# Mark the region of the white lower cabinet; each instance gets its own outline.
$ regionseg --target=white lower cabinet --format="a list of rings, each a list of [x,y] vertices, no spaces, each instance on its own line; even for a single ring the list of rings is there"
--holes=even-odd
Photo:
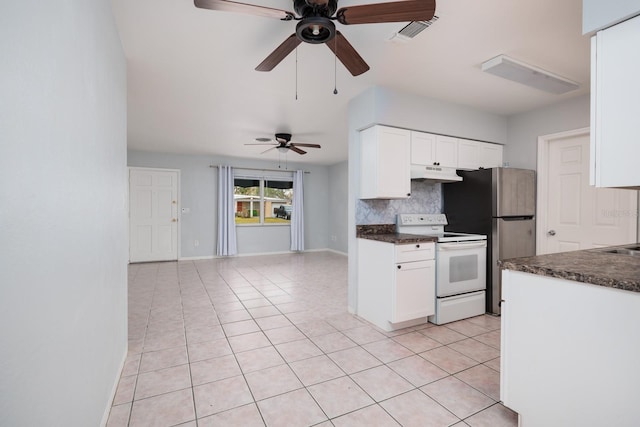
[[[500,397],[504,405],[519,413],[519,426],[574,426],[589,427],[612,426],[639,426],[640,405],[638,405],[640,346],[636,325],[640,324],[640,293],[516,271],[505,270],[502,274],[501,349]]]
[[[435,247],[433,242],[395,245],[391,243],[359,238],[358,243],[358,279],[357,314],[361,317],[384,330],[390,331],[415,324],[426,323],[427,317],[435,313]]]
[[[396,271],[394,283],[392,290],[391,318],[389,319],[392,324],[429,316],[435,301],[435,289],[425,285],[430,274],[434,272],[434,260],[420,261],[396,264]]]

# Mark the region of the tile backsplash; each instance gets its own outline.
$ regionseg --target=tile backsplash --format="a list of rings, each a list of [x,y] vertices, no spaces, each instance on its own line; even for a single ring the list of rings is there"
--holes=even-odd
[[[396,215],[399,213],[425,213],[434,214],[442,212],[442,184],[438,183],[433,183],[426,180],[411,180],[411,196],[407,199],[392,200],[384,199],[372,199],[364,200],[358,199],[356,202],[356,225],[382,224],[390,224],[396,222]]]

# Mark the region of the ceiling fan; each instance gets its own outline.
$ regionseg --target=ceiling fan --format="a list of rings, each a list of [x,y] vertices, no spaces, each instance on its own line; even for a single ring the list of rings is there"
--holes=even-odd
[[[336,27],[333,21],[337,21],[343,25],[416,21],[428,21],[434,17],[436,0],[407,0],[337,8],[338,0],[293,0],[293,7],[296,13],[273,8],[225,0],[194,0],[195,6],[199,8],[243,13],[279,19],[283,21],[299,20],[295,33],[290,36],[256,67],[256,71],[271,71],[302,42],[317,44],[325,43],[354,77],[369,70],[369,66]]]
[[[275,133],[275,140],[271,140],[270,138],[256,138],[257,143],[245,144],[246,145],[274,145],[260,154],[276,149],[281,152],[286,153],[289,149],[301,155],[308,153],[298,147],[321,148],[321,146],[317,144],[303,143],[291,142],[292,135],[288,133]]]

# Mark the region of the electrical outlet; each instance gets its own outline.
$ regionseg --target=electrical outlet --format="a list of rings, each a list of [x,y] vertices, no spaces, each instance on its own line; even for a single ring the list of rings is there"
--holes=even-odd
[[[199,240],[194,240],[194,246],[197,247],[199,246]]]

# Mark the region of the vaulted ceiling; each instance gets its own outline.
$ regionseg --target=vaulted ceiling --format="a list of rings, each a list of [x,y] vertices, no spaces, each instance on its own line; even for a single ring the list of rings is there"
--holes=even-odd
[[[389,41],[389,37],[407,24],[395,23],[337,26],[372,69],[354,78],[326,46],[303,43],[270,72],[258,72],[253,69],[295,30],[296,22],[243,14],[196,8],[192,0],[111,0],[128,64],[128,144],[130,149],[151,151],[228,156],[279,160],[277,149],[260,155],[268,147],[243,145],[255,142],[256,137],[272,137],[275,132],[290,132],[296,141],[322,144],[322,150],[312,149],[304,156],[289,152],[289,160],[321,164],[333,164],[347,159],[347,105],[349,100],[371,86],[377,85],[451,102],[502,115],[521,113],[589,92],[589,38],[581,32],[582,0],[438,0],[435,12],[439,19],[409,42]],[[553,95],[481,72],[481,63],[503,54],[578,82],[581,88],[563,95]],[[293,11],[292,0],[243,0],[247,3]],[[338,7],[381,2],[377,0],[340,0]]]

